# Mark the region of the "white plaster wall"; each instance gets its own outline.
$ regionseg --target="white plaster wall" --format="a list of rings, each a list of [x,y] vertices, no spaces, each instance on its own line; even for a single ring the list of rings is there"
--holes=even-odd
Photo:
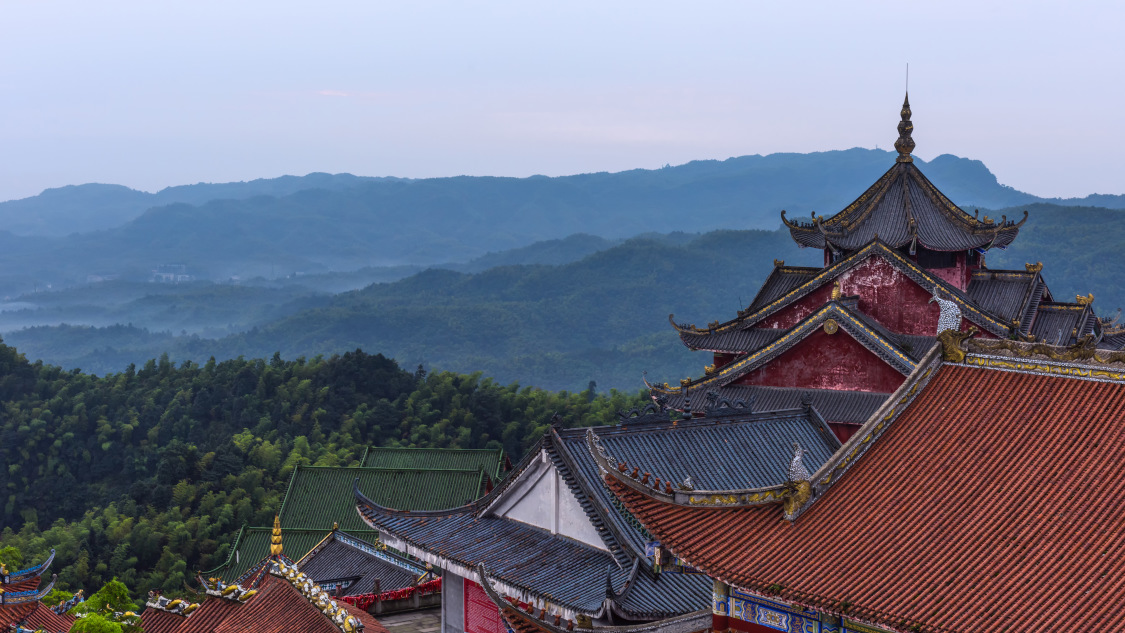
[[[443,572],[441,604],[442,622],[442,633],[464,633],[464,578],[447,570]]]
[[[607,550],[605,543],[597,530],[581,506],[578,500],[557,471],[553,473],[556,478],[557,490],[561,491],[556,498],[557,510],[556,514],[557,520],[556,531],[561,534],[600,549]]]
[[[526,523],[546,530],[553,534],[560,534],[599,549],[608,550],[598,531],[590,521],[575,495],[555,468],[545,453],[541,453],[539,459],[526,470],[518,481],[506,491],[502,498],[496,501],[491,509],[496,515]]]

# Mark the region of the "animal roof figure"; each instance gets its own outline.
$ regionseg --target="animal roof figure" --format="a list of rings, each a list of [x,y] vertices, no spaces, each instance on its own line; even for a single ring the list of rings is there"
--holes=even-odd
[[[935,288],[930,302],[937,302],[940,308],[940,313],[938,325],[935,334],[936,335],[946,330],[959,331],[962,319],[962,313],[957,303],[940,297],[936,288]]]

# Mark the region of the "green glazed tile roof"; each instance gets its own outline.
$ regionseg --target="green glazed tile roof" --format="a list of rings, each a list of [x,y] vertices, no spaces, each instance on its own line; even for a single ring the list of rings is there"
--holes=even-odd
[[[438,510],[462,506],[485,494],[485,476],[480,470],[445,470],[370,468],[359,467],[297,467],[280,511],[281,526],[287,530],[291,528],[329,530],[335,522],[345,531],[368,529],[356,511],[353,486],[356,479],[360,479],[360,487],[377,503],[386,507],[404,510]]]
[[[496,482],[503,478],[504,454],[502,449],[457,449],[369,447],[363,462],[364,467],[426,469],[474,470],[483,470]]]
[[[224,564],[212,570],[201,573],[205,577],[220,577],[225,582],[232,582],[269,555],[270,538],[272,533],[272,527],[244,527],[239,534],[230,555]],[[292,529],[284,528],[283,533],[283,554],[294,561],[298,561],[329,534],[332,530]],[[374,545],[378,539],[378,532],[371,530],[348,530],[347,534]]]

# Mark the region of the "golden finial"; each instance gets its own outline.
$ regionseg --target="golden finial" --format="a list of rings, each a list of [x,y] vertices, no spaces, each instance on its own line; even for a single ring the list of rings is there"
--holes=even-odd
[[[333,528],[334,532],[336,530],[338,530],[338,522],[334,522],[332,530]]]
[[[775,259],[774,262],[775,267],[781,267],[785,264],[784,260],[780,259]]]
[[[706,375],[710,375],[714,373],[716,370],[716,368],[714,364],[709,365],[705,366],[704,370]]]
[[[987,215],[985,215],[981,221],[985,224],[992,224],[995,222]]]
[[[1037,273],[1041,271],[1043,267],[1042,261],[1035,264],[1025,263],[1025,268],[1027,272],[1032,273]]]
[[[680,383],[681,387],[685,387],[691,384],[691,378],[685,378],[680,380]]]
[[[842,293],[841,286],[839,281],[835,281],[831,293],[831,300],[834,301],[841,299]]]
[[[282,543],[282,535],[279,516],[275,514],[275,518],[272,533],[270,551],[271,556],[280,556],[283,550]]]
[[[1089,305],[1093,302],[1095,294],[1091,293],[1086,296],[1076,295],[1076,302],[1080,305]]]
[[[899,138],[895,142],[894,146],[899,153],[896,162],[903,163],[912,163],[913,161],[911,154],[916,145],[912,138],[913,125],[910,119],[912,114],[907,93],[900,113],[901,119],[898,125]]]

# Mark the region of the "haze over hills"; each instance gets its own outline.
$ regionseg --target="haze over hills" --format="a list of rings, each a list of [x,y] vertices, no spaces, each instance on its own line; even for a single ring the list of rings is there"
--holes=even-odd
[[[643,370],[658,382],[698,374],[707,359],[684,348],[668,324],[667,315],[674,312],[679,320],[701,323],[729,318],[751,301],[777,257],[792,265],[820,265],[821,252],[796,247],[786,231],[719,231],[701,234],[647,235],[599,250],[597,240],[584,236],[494,255],[488,259],[507,264],[472,273],[435,268],[398,280],[336,295],[299,293],[301,278],[273,288],[196,284],[141,297],[109,310],[111,318],[148,327],[38,327],[4,334],[7,341],[34,358],[100,373],[115,372],[167,352],[174,361],[270,356],[278,351],[286,358],[345,352],[357,348],[384,353],[410,368],[418,364],[461,372],[483,371],[490,377],[553,389],[581,390],[593,379],[602,388],[638,389]],[[1125,304],[1125,265],[1116,246],[1125,241],[1125,215],[1119,210],[1039,204],[1029,207],[1031,217],[1010,249],[989,251],[988,266],[1022,270],[1024,262],[1043,261],[1045,278],[1058,299],[1094,292],[1097,312],[1106,317]],[[196,324],[243,318],[235,327],[194,335],[173,334]],[[0,313],[0,331],[35,313]],[[541,251],[562,262],[531,263],[530,257]],[[1022,207],[989,211],[1014,216]],[[144,291],[139,283],[128,291]]]
[[[50,284],[54,288],[84,283],[92,276],[144,280],[161,264],[180,264],[194,278],[215,280],[354,270],[365,267],[463,262],[493,252],[521,247],[582,232],[612,240],[649,232],[777,228],[782,207],[794,217],[843,208],[893,163],[893,153],[877,150],[853,149],[833,152],[738,157],[722,161],[698,161],[670,168],[559,177],[504,178],[466,177],[415,180],[362,178],[321,174],[220,185],[190,185],[151,194],[93,185],[50,191],[34,198],[0,204],[1,227],[37,225],[49,236],[0,234],[0,296],[16,296]],[[1038,198],[1001,185],[981,162],[945,155],[921,165],[929,177],[953,199],[964,205],[997,208],[1037,202]],[[147,209],[123,224],[94,232],[71,233],[89,225],[91,217],[121,220],[149,201],[183,201]],[[1101,196],[1104,205],[1125,206],[1125,196]]]
[[[698,162],[662,169],[553,178],[364,179],[326,175],[179,188],[183,196],[223,191],[252,197],[156,207],[116,228],[61,237],[0,235],[0,283],[10,299],[0,305],[0,333],[30,357],[103,374],[168,353],[173,360],[330,354],[360,348],[393,356],[407,367],[418,363],[558,389],[583,389],[590,379],[605,387],[636,388],[642,370],[663,381],[698,372],[702,362],[683,348],[666,324],[669,311],[697,323],[727,317],[751,300],[776,257],[794,264],[819,265],[820,253],[798,249],[779,225],[778,211],[784,206],[792,217],[841,209],[894,163],[890,152],[857,149],[806,155],[784,154]],[[1058,298],[1094,292],[1102,315],[1125,304],[1118,244],[1125,243],[1125,215],[1117,208],[1053,205],[999,184],[981,162],[944,155],[921,165],[928,177],[961,206],[1016,218],[1027,208],[1032,216],[1011,248],[988,253],[989,267],[1021,269],[1024,262],[1042,259],[1048,283]],[[147,282],[152,266],[178,262],[197,280],[172,286]],[[1123,195],[1084,198],[1124,206]],[[86,283],[87,275],[116,276],[114,281]],[[269,188],[289,195],[255,195]]]

